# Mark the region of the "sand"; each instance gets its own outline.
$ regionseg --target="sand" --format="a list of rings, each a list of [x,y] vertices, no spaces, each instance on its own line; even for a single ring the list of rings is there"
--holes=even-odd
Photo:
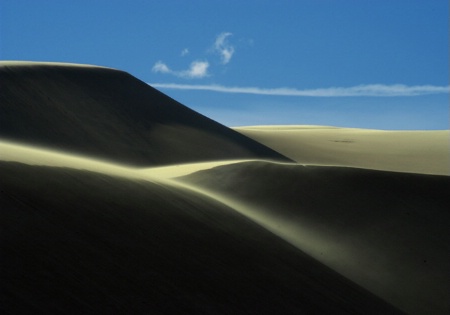
[[[244,217],[234,210],[206,196],[166,183],[145,181],[65,168],[30,166],[14,162],[1,162],[0,167],[2,178],[1,192],[3,235],[8,235],[1,243],[3,256],[1,273],[3,293],[2,309],[7,312],[55,313],[59,312],[93,314],[98,312],[143,314],[154,313],[170,314],[181,312],[190,314],[209,313],[225,314],[236,313],[323,313],[398,314],[392,307]]]
[[[448,205],[450,189],[448,131],[385,131],[316,126],[260,126],[229,129],[189,109],[122,71],[102,67],[52,63],[1,62],[2,87],[0,95],[0,212],[2,227],[0,250],[2,256],[0,310],[4,313],[52,313],[95,314],[99,313],[168,314],[300,314],[446,314],[450,312],[448,252],[450,242]]]
[[[253,161],[226,165],[195,173],[181,179],[187,183],[236,201],[236,208],[245,209],[244,214],[308,254],[396,306],[411,314],[445,314],[450,308],[448,292],[450,292],[450,268],[447,257],[450,250],[450,234],[447,229],[450,223],[449,203],[450,179],[446,176],[437,176],[336,167],[308,166]]]
[[[114,70],[113,68],[96,65],[88,64],[69,63],[61,62],[41,62],[43,61],[38,62],[18,60],[1,60],[0,62],[0,66],[17,67],[25,68],[23,67],[36,68],[37,66],[56,67],[61,67],[68,68],[72,67],[86,69],[86,68],[109,69]]]
[[[228,159],[265,158],[279,160],[288,160],[280,154],[188,108],[123,71],[107,68],[69,64],[45,63],[16,63],[0,62],[0,80],[2,84],[0,91],[0,138],[7,140],[73,154],[81,154],[116,163],[145,167]]]
[[[450,130],[431,130],[397,131],[331,127],[323,126],[252,126],[235,128],[239,132],[272,148],[301,164],[327,165],[338,166],[347,166],[381,170],[442,175],[450,175]]]

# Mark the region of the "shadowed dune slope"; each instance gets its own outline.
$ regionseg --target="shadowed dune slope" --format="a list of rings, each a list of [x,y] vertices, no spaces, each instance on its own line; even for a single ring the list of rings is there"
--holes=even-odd
[[[305,164],[347,166],[382,170],[441,175],[450,175],[450,130],[433,130],[395,131],[329,127],[325,126],[251,126],[235,128],[234,129],[251,138],[274,149],[299,163]]]
[[[270,230],[279,235],[307,253],[394,305],[411,314],[450,314],[450,268],[448,257],[450,250],[450,212],[448,206],[450,202],[450,177],[389,172],[340,167],[308,166],[259,162],[247,162],[213,168],[182,177],[183,181],[208,189],[245,203],[254,209],[250,216],[259,221]]]
[[[66,168],[30,166],[13,162],[0,162],[1,179],[0,211],[2,226],[1,253],[1,307],[4,314],[34,313],[57,314],[96,314],[100,313],[167,314],[399,314],[392,307],[231,209],[204,195],[169,184],[117,177]]]
[[[198,161],[251,158],[287,159],[274,151],[236,132],[193,111],[125,72],[102,67],[49,63],[0,62],[0,137],[8,140],[30,144],[73,153],[81,154],[135,166],[165,165]]]

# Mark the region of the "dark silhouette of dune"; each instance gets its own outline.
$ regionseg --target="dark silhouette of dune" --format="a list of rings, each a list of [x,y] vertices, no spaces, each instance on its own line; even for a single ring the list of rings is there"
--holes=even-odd
[[[288,160],[280,154],[186,107],[125,72],[107,68],[66,64],[3,62],[0,66],[0,137],[10,140],[85,155],[136,166],[167,165],[171,164],[225,159],[260,158]]]
[[[2,229],[1,250],[1,308],[3,314],[257,314],[400,314],[397,310],[249,220],[223,204],[187,189],[164,183],[114,177],[102,174],[65,168],[31,166],[12,162],[0,162],[0,170],[2,179],[0,200]]]
[[[254,217],[264,217],[270,229],[319,260],[410,314],[450,314],[450,266],[448,258],[450,251],[450,212],[448,207],[450,203],[450,177],[401,173],[338,167],[320,167],[260,162],[246,162],[222,166],[195,173],[182,178],[187,182],[247,203],[255,209]]]

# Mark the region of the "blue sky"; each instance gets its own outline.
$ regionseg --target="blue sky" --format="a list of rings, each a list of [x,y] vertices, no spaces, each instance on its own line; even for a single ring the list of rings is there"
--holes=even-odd
[[[376,0],[249,0],[157,1],[71,0],[0,0],[0,59],[68,62],[94,64],[121,69],[154,86],[187,106],[228,126],[266,124],[312,124],[385,129],[449,129],[449,2],[445,0]]]

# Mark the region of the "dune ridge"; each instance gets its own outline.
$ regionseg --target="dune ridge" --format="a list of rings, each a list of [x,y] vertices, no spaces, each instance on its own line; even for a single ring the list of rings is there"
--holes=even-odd
[[[114,70],[113,68],[102,66],[90,64],[69,63],[65,62],[48,62],[40,61],[38,62],[34,61],[12,60],[0,60],[1,66],[27,67],[46,66],[68,67],[87,68],[92,68],[109,69]]]
[[[78,170],[97,172],[104,174],[131,178],[163,180],[188,175],[195,172],[212,168],[217,166],[257,160],[227,160],[207,162],[187,163],[165,166],[146,168],[132,167],[93,158],[89,156],[70,154],[65,152],[61,152],[40,147],[26,145],[9,141],[2,141],[0,138],[0,161],[11,162],[16,162],[24,164],[37,166],[66,167]]]

